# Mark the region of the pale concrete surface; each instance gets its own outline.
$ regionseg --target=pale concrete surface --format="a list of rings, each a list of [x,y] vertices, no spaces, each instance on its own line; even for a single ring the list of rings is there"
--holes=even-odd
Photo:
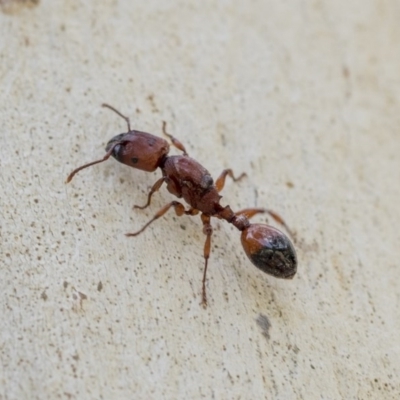
[[[0,399],[213,399],[398,399],[400,395],[400,233],[397,225],[400,217],[400,4],[397,0],[311,1],[200,1],[147,1],[59,2],[42,0],[37,6],[2,1],[0,6],[1,208]],[[186,144],[189,152],[217,176],[223,168],[232,167],[236,172],[247,171],[250,178],[235,185],[228,180],[222,201],[237,210],[244,207],[269,207],[281,213],[298,235],[299,272],[293,281],[281,281],[263,274],[251,265],[240,248],[240,234],[224,222],[216,221],[208,281],[209,309],[200,308],[203,237],[200,218],[166,216],[140,237],[128,239],[122,234],[140,228],[158,208],[173,198],[164,188],[156,195],[149,211],[132,211],[132,204],[144,202],[148,188],[160,175],[136,172],[112,160],[80,173],[69,186],[63,183],[71,169],[102,156],[108,139],[126,129],[123,121],[99,105],[105,100],[131,116],[134,127],[161,135],[161,120],[169,121],[169,130]]]

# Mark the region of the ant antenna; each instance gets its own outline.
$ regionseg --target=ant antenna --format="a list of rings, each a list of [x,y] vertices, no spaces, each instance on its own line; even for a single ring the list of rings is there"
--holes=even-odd
[[[77,173],[81,170],[96,164],[101,163],[109,159],[113,152],[116,146],[117,146],[124,143],[123,141],[120,141],[113,144],[105,155],[102,159],[91,162],[80,167],[71,172],[69,176],[67,178],[66,183],[68,183],[72,180],[76,173]]]
[[[122,113],[117,110],[113,107],[103,102],[102,107],[107,108],[111,110],[121,117],[126,121],[128,128],[128,132],[131,132],[130,119],[122,114]]]

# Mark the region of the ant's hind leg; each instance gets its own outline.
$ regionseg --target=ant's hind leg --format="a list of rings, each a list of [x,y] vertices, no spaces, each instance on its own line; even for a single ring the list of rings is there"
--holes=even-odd
[[[203,232],[206,236],[206,239],[204,247],[204,257],[205,263],[202,284],[202,304],[205,309],[207,306],[206,285],[206,277],[208,265],[208,260],[210,255],[211,243],[211,238],[213,230],[210,221],[210,217],[202,214],[201,219],[203,223]]]
[[[184,154],[184,155],[188,155],[188,154],[184,146],[180,141],[170,134],[166,132],[166,123],[167,122],[163,121],[162,128],[162,130],[165,136],[166,136],[170,139],[172,143],[177,149],[181,150]]]
[[[151,202],[151,198],[154,193],[159,190],[165,180],[165,177],[163,177],[158,180],[155,183],[151,189],[148,195],[148,199],[146,204],[144,206],[134,205],[133,208],[143,209],[147,208],[150,204]]]
[[[229,175],[232,179],[235,182],[239,181],[239,180],[248,175],[246,173],[242,173],[239,177],[236,178],[234,177],[232,169],[224,169],[221,174],[217,179],[215,185],[218,192],[222,191],[223,187],[224,188],[226,176]]]
[[[177,216],[181,216],[186,213],[184,206],[180,203],[176,201],[172,201],[166,205],[156,213],[152,219],[147,223],[138,231],[134,233],[128,233],[124,234],[128,237],[131,237],[136,236],[143,232],[148,226],[156,220],[161,217],[172,207],[174,207],[175,212]]]
[[[234,214],[237,216],[242,215],[246,217],[248,219],[252,218],[253,216],[257,214],[261,214],[265,213],[271,216],[274,220],[276,222],[282,226],[284,227],[284,228],[289,234],[293,239],[295,236],[294,234],[280,215],[275,212],[271,210],[260,208],[247,208],[249,209],[244,209],[239,211]]]

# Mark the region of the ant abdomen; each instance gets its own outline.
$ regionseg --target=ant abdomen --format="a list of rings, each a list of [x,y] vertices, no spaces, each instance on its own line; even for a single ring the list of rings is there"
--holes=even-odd
[[[297,268],[297,259],[294,247],[287,236],[277,229],[271,226],[263,224],[251,224],[242,231],[241,238],[242,245],[248,257],[253,264],[264,272],[279,278],[290,279],[296,274]]]

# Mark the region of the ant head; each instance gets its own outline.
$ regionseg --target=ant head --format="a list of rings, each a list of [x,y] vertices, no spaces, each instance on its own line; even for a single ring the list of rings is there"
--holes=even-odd
[[[242,245],[249,259],[256,267],[269,274],[279,278],[290,279],[296,274],[297,268],[297,260],[294,248],[288,237],[276,228],[262,224],[251,224],[242,231],[241,238]]]
[[[117,135],[110,140],[106,147],[106,152],[112,151],[111,155],[118,161],[131,167],[149,172],[152,172],[156,170],[169,151],[169,144],[163,139],[147,133],[138,131],[130,131],[130,132]]]

